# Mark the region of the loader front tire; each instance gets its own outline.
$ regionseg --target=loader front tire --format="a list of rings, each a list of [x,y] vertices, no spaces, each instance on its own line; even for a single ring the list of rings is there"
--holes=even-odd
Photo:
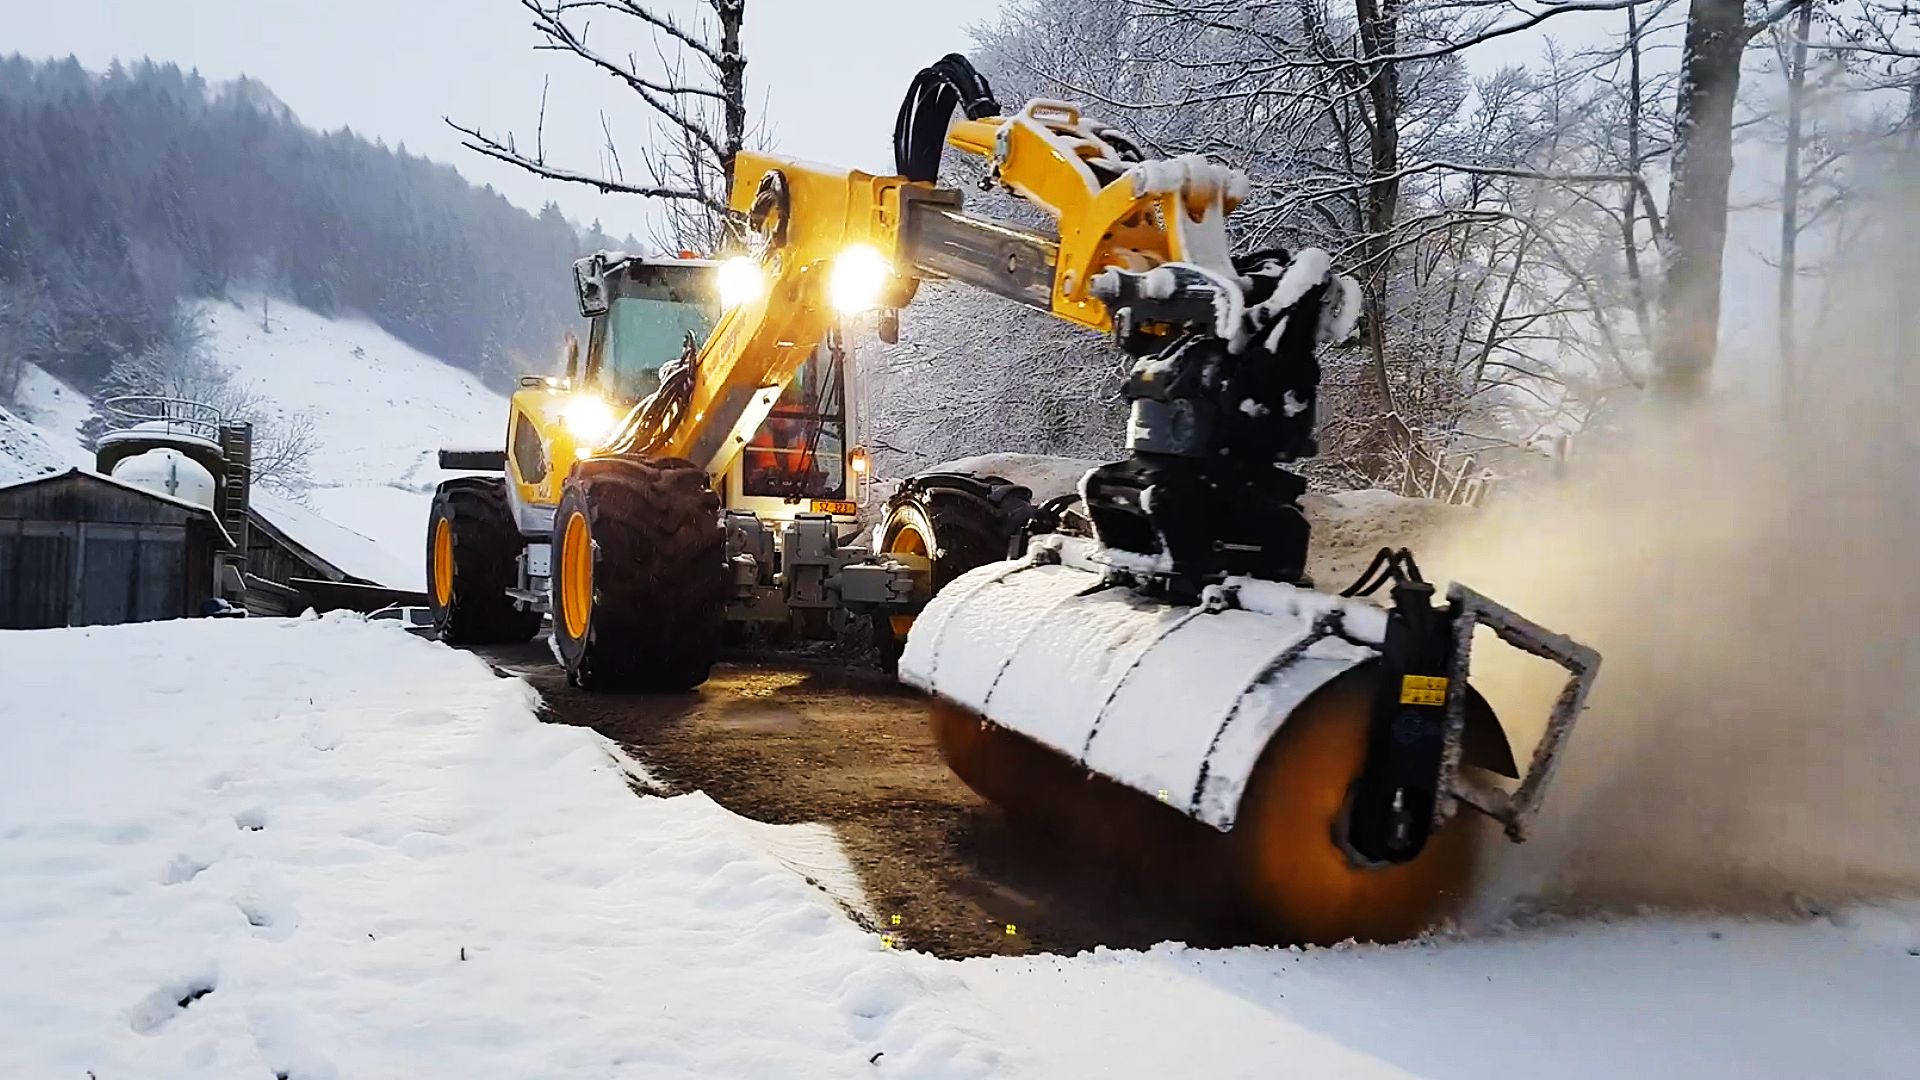
[[[954,579],[975,568],[1012,557],[1012,542],[1034,513],[1029,489],[997,476],[976,477],[964,474],[930,473],[908,479],[890,500],[881,528],[881,553],[928,558],[932,564],[932,594],[936,594]],[[874,618],[875,643],[887,668],[896,666],[915,616],[877,614]]]
[[[451,645],[509,644],[530,641],[541,627],[541,613],[519,606],[507,592],[519,582],[517,560],[524,543],[507,501],[503,478],[468,477],[442,483],[436,492],[429,519],[426,556],[428,597],[437,637]]]
[[[718,500],[701,469],[686,460],[609,458],[583,462],[568,479],[554,520],[552,594],[553,639],[571,683],[593,690],[686,690],[706,682],[721,646],[726,601],[724,543]]]

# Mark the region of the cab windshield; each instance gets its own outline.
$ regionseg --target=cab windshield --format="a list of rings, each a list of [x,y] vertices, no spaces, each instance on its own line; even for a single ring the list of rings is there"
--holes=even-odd
[[[621,275],[607,314],[595,330],[601,331],[588,381],[612,401],[627,405],[647,397],[659,388],[661,367],[681,355],[689,334],[697,347],[706,340],[719,314],[710,267],[697,264],[657,266],[632,265]]]
[[[785,390],[746,448],[742,487],[745,495],[790,498],[845,499],[845,467],[844,356],[828,346],[816,351]]]

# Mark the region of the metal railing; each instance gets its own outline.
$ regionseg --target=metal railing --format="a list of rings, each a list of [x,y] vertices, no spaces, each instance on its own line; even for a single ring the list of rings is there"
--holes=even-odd
[[[157,395],[122,395],[106,399],[102,404],[103,411],[112,421],[114,430],[141,430],[188,436],[218,443],[225,418],[217,408],[206,403],[182,398]]]

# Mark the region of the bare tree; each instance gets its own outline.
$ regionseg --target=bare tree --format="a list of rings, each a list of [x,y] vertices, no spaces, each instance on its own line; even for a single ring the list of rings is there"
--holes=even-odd
[[[1012,92],[1085,100],[1158,152],[1215,154],[1250,173],[1251,195],[1231,221],[1239,248],[1322,246],[1362,279],[1367,317],[1362,350],[1325,359],[1319,471],[1332,483],[1378,483],[1420,493],[1455,488],[1489,446],[1514,441],[1526,446],[1538,420],[1515,420],[1522,407],[1576,425],[1564,414],[1571,387],[1561,371],[1568,336],[1589,338],[1610,382],[1634,381],[1628,343],[1613,327],[1623,297],[1611,287],[1621,234],[1657,214],[1635,152],[1631,168],[1589,152],[1600,132],[1568,85],[1513,69],[1475,78],[1461,59],[1461,51],[1571,12],[1657,6],[1662,0],[1563,4],[1529,12],[1478,0],[1299,0],[1254,4],[1215,0],[1132,0],[1124,5],[1074,0],[1021,0],[982,33],[982,59]],[[1611,190],[1626,198],[1627,211],[1596,214]],[[1497,432],[1511,421],[1523,427],[1516,441]],[[1594,239],[1602,224],[1613,230],[1604,245]]]
[[[740,40],[747,0],[700,0],[711,16],[692,27],[644,0],[520,0],[541,40],[537,50],[564,52],[617,80],[639,99],[658,139],[637,157],[641,176],[630,180],[610,123],[600,114],[606,140],[597,172],[550,163],[544,143],[545,92],[530,154],[510,132],[499,136],[447,119],[471,150],[550,179],[589,185],[605,193],[625,193],[658,200],[665,206],[666,231],[675,245],[705,251],[717,251],[726,237],[733,160],[751,137],[746,100],[746,61]],[[643,64],[636,49],[619,52],[590,43],[593,15],[611,15],[652,42],[653,64]]]
[[[304,493],[310,480],[309,467],[312,457],[320,449],[318,423],[311,413],[303,411],[279,416],[269,422],[256,424],[251,470],[252,480],[285,495],[297,498]]]
[[[306,488],[310,459],[318,449],[318,425],[309,412],[286,412],[252,387],[237,383],[230,372],[206,351],[203,332],[184,314],[178,317],[181,326],[173,342],[115,362],[99,390],[97,400],[106,401],[117,396],[152,395],[206,404],[226,420],[250,422],[254,425],[253,481],[295,497]],[[110,419],[96,415],[82,430],[93,437],[110,426]]]
[[[1803,227],[1798,207],[1802,184],[1801,157],[1805,121],[1808,44],[1814,5],[1802,4],[1793,20],[1791,38],[1780,46],[1786,83],[1786,112],[1781,192],[1779,265],[1777,271],[1778,343],[1781,367],[1782,401],[1791,401],[1796,363],[1795,309],[1798,266],[1798,241]]]
[[[1669,397],[1685,400],[1705,394],[1717,350],[1729,193],[1733,164],[1734,106],[1739,93],[1742,61],[1747,46],[1754,36],[1813,0],[1785,0],[1750,22],[1742,0],[1690,0],[1674,124],[1678,136],[1673,154],[1667,216],[1667,267],[1662,297],[1660,334],[1656,351],[1656,388]]]

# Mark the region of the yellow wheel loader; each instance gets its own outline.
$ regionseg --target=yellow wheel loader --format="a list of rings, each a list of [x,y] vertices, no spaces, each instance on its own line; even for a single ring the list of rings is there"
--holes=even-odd
[[[504,453],[442,456],[448,467],[499,467],[503,475],[450,480],[436,500],[427,553],[437,625],[451,642],[527,638],[550,611],[556,650],[573,679],[585,686],[692,687],[706,678],[728,622],[769,621],[818,633],[848,610],[870,614],[904,681],[931,693],[935,740],[962,780],[1009,811],[1135,862],[1206,866],[1179,887],[1216,891],[1283,941],[1411,935],[1447,913],[1470,888],[1479,833],[1468,807],[1522,840],[1598,670],[1599,656],[1457,584],[1439,599],[1407,550],[1382,549],[1363,578],[1338,595],[1315,590],[1304,572],[1309,534],[1291,461],[1313,454],[1318,346],[1353,334],[1359,291],[1319,250],[1232,252],[1226,220],[1248,191],[1243,173],[1194,155],[1161,160],[1071,103],[1038,99],[1004,115],[985,80],[955,54],[918,74],[895,123],[896,175],[876,176],[747,151],[735,159],[731,197],[746,249],[719,263],[598,256],[576,264],[577,292],[591,331],[561,376],[529,380],[514,397]],[[1027,490],[1000,478],[931,473],[905,482],[867,551],[844,543],[843,487],[814,484],[823,457],[851,469],[848,435],[819,387],[844,382],[841,317],[875,311],[884,338],[924,278],[946,278],[1106,333],[1133,359],[1126,459],[1089,470],[1075,495],[1031,506]],[[1568,680],[1522,770],[1489,706],[1466,682],[1476,627],[1567,669]],[[945,148],[983,159],[989,179],[1039,209],[1054,225],[1045,231],[973,216],[936,175]],[[759,504],[749,477],[783,453],[809,466]],[[771,441],[762,432],[783,400],[801,421]]]

